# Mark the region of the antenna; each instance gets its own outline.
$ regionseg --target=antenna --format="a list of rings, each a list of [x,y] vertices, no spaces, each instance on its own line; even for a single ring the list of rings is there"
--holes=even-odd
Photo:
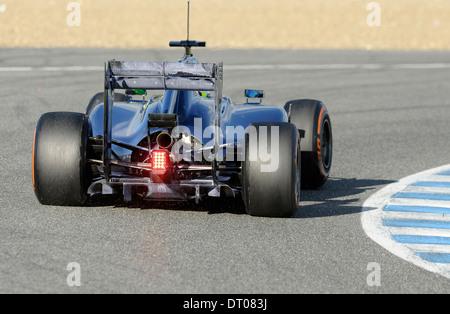
[[[189,42],[189,34],[190,18],[190,0],[188,0],[187,7],[188,5],[187,12],[187,42]]]
[[[191,42],[189,37],[190,33],[190,0],[188,0],[187,3],[187,40],[185,41],[181,41],[177,42],[171,41],[169,44],[170,47],[184,47],[185,49],[185,56],[192,56],[191,49],[191,47],[204,47],[206,46],[206,42],[192,41]]]
[[[191,47],[188,45],[189,44],[189,36],[190,28],[189,30],[190,22],[190,0],[188,0],[187,7],[187,42],[188,44],[187,44],[185,48],[185,54],[186,56],[190,56],[191,54]]]

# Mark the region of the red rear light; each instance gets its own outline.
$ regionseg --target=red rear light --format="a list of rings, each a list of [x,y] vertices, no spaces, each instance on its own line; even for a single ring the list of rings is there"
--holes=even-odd
[[[159,150],[154,150],[156,151],[152,151],[152,169],[156,171],[163,171],[165,172],[169,166],[169,156],[168,152]]]

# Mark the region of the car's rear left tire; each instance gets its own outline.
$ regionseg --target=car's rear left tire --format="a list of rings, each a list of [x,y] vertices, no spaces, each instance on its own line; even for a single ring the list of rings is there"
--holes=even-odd
[[[247,213],[253,216],[274,217],[292,217],[298,209],[300,200],[301,172],[300,138],[298,130],[293,124],[287,123],[271,122],[273,123],[254,123],[250,125],[246,133],[245,148],[245,160],[243,163],[242,175],[243,197]],[[271,157],[269,164],[264,154],[269,153]],[[276,127],[280,133],[278,137],[271,135],[276,135]],[[278,157],[278,163],[273,159]],[[268,165],[274,162],[273,167]],[[266,129],[267,133],[263,130]]]
[[[330,174],[332,159],[333,142],[331,120],[327,108],[322,102],[317,100],[302,99],[300,100],[294,100],[287,102],[284,107],[288,114],[290,123],[294,124],[297,128],[303,132],[302,145],[302,163],[303,167],[302,176],[302,187],[305,188],[315,189],[321,187],[328,179]]]
[[[89,165],[87,164],[88,152],[88,142],[91,131],[89,118],[85,114],[66,112],[53,112],[42,115],[36,126],[33,150],[33,184],[35,193],[40,203],[45,205],[66,206],[80,206],[85,205],[88,200],[87,190],[91,181],[91,173]]]

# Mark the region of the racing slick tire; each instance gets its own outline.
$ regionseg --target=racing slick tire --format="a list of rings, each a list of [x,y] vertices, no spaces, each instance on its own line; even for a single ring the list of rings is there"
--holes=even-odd
[[[90,168],[87,164],[88,146],[88,141],[91,131],[90,120],[86,115],[81,113],[61,112],[53,112],[42,115],[36,126],[33,150],[33,184],[35,193],[40,203],[44,205],[67,206],[80,206],[85,205],[88,199],[87,190],[91,181]]]
[[[90,116],[92,112],[95,107],[102,103],[104,103],[104,92],[100,92],[98,93],[92,97],[86,109],[86,116]],[[114,93],[114,102],[126,102],[128,98],[125,94],[119,93]]]
[[[298,209],[300,200],[301,174],[300,135],[294,124],[279,122],[264,123],[254,123],[247,127],[245,145],[245,158],[242,171],[243,198],[246,210],[249,215],[267,217],[292,217]],[[276,136],[276,128],[278,128],[279,136]],[[267,155],[270,155],[270,161],[268,161]]]
[[[294,124],[303,133],[304,137],[301,141],[302,145],[301,160],[302,158],[302,188],[312,189],[316,189],[322,186],[328,179],[331,170],[333,142],[331,120],[326,107],[321,101],[315,100],[306,100],[294,100],[287,102],[284,107],[288,114],[290,123]]]

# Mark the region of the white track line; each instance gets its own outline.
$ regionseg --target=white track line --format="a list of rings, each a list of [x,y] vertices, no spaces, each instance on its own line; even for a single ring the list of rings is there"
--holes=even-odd
[[[376,70],[384,68],[399,70],[415,70],[438,69],[450,69],[450,63],[431,63],[409,64],[347,64],[294,64],[276,65],[264,64],[242,65],[224,65],[224,70],[338,70],[355,69]]]
[[[224,69],[230,71],[243,70],[247,71],[256,70],[289,70],[293,71],[298,70],[350,70],[354,69],[375,70],[382,69],[405,70],[416,70],[439,69],[450,69],[450,63],[429,63],[407,64],[374,64],[370,63],[362,64],[347,64],[286,64],[282,65],[276,64],[257,64],[235,65],[224,65]],[[104,71],[104,66],[47,66],[43,67],[17,66],[13,67],[0,67],[0,72],[73,72],[96,71]]]
[[[390,206],[391,205],[400,205],[417,206],[421,206],[423,207],[428,206],[435,207],[450,208],[450,206],[449,202],[443,201],[433,200],[413,199],[408,199],[394,198],[389,201]]]
[[[409,186],[402,191],[402,192],[419,193],[428,193],[445,194],[450,193],[450,189],[449,188],[441,187],[434,187],[416,186]]]
[[[398,219],[423,220],[442,221],[446,221],[450,222],[450,215],[431,213],[427,213],[405,212],[386,212],[386,210],[383,214],[383,219]]]
[[[450,237],[450,230],[446,229],[442,229],[420,228],[416,228],[394,227],[390,227],[389,230],[391,234],[396,235],[406,234],[407,235],[418,235],[435,236],[446,237]],[[450,251],[450,246],[448,248]]]
[[[66,72],[64,71],[73,72],[97,71],[104,71],[104,67],[96,66],[49,66],[45,67],[0,67],[0,72]]]
[[[425,244],[407,244],[408,247],[412,250],[416,252],[428,252],[432,251],[435,253],[450,254],[450,246],[435,245]]]

